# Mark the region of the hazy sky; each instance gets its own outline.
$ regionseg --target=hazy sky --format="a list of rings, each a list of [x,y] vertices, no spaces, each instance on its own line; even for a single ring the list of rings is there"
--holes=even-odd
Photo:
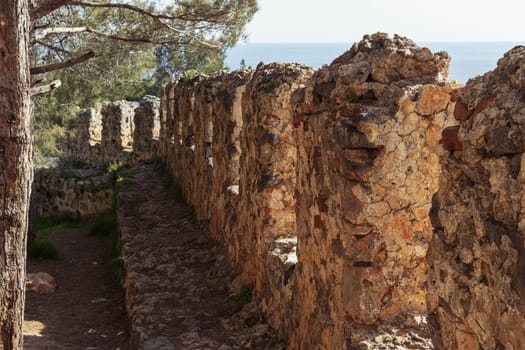
[[[248,24],[249,42],[257,43],[270,42],[354,42],[360,40],[364,34],[373,33],[379,31],[406,36],[418,42],[433,41],[525,41],[525,0],[498,0],[494,1],[480,0],[439,0],[435,1],[417,0],[258,0],[259,9],[252,22]]]

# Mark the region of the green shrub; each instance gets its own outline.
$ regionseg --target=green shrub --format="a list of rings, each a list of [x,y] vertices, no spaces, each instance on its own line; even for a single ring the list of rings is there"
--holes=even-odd
[[[362,97],[353,92],[351,92],[348,96],[348,98],[349,102],[354,103],[356,103],[360,101],[361,98]]]
[[[40,235],[35,238],[31,243],[28,249],[28,255],[30,258],[41,259],[57,259],[60,257],[59,252],[57,248],[52,241],[48,237],[44,235]]]
[[[106,175],[109,183],[112,187],[116,186],[118,178],[119,178],[119,174],[123,167],[123,163],[119,161],[115,161],[117,162],[111,163],[109,164],[106,171]]]

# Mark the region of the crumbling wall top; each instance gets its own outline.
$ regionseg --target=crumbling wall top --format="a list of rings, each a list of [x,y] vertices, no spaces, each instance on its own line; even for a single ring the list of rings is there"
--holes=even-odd
[[[376,34],[364,36],[363,40],[356,44],[348,51],[333,61],[330,65],[326,65],[317,71],[305,90],[297,94],[294,102],[301,102],[304,106],[304,112],[309,112],[314,107],[314,112],[326,109],[322,106],[341,105],[352,103],[358,103],[370,106],[382,107],[392,110],[397,110],[399,98],[412,86],[445,83],[448,73],[450,58],[446,52],[432,53],[429,49],[418,47],[412,40],[396,35],[392,38],[382,32]]]

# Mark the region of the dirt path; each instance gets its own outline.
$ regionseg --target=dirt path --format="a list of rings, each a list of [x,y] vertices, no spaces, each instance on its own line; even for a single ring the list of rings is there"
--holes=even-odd
[[[48,235],[58,248],[61,255],[61,260],[42,260],[28,259],[27,272],[47,272],[55,278],[57,287],[53,294],[46,295],[27,292],[26,299],[24,342],[24,349],[29,350],[107,350],[129,350],[129,323],[124,306],[124,294],[114,273],[106,248],[110,237],[104,236],[89,236],[81,232],[69,232],[65,233],[52,233]]]

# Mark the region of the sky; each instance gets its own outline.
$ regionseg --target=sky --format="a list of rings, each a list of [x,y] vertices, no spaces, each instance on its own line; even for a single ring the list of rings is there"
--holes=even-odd
[[[249,38],[248,43],[291,43],[352,42],[359,41],[363,35],[380,31],[409,37],[417,42],[448,41],[525,41],[525,0],[499,0],[495,1],[479,0],[440,0],[436,1],[416,0],[258,0],[259,10],[246,28]]]

